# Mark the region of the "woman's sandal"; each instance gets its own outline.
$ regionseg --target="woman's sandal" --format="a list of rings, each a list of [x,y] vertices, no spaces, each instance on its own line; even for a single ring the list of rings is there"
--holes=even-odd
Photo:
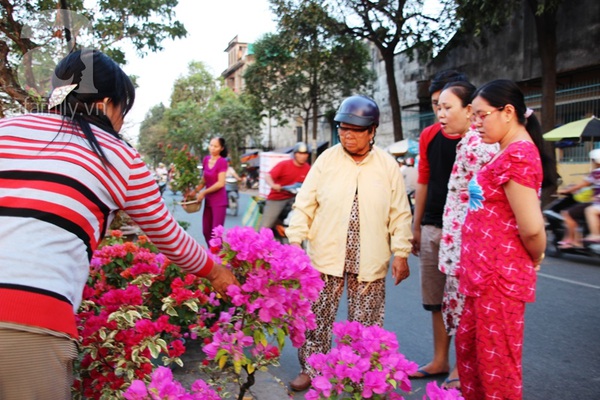
[[[584,246],[580,245],[579,245],[570,241],[561,241],[557,243],[557,247],[560,249],[564,249],[581,248]]]
[[[451,379],[448,378],[442,383],[441,387],[446,390],[453,389],[461,390],[460,380],[459,378],[455,378]]]

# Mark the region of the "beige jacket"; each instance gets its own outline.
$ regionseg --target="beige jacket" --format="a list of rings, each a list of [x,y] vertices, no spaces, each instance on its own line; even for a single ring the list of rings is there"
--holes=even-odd
[[[403,179],[397,162],[386,152],[374,146],[368,157],[358,164],[338,144],[322,153],[312,167],[296,197],[293,214],[286,235],[291,243],[301,243],[304,239],[308,240],[308,253],[314,267],[322,273],[343,277],[347,235],[354,194],[358,191],[360,227],[360,257],[359,280],[368,282],[380,279],[386,276],[391,255],[407,258],[410,252],[412,233],[411,227],[412,217]]]

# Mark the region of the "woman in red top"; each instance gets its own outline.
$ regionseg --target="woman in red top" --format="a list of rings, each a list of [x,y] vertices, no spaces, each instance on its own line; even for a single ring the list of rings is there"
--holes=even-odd
[[[466,296],[465,305],[456,338],[457,358],[462,392],[465,399],[522,399],[522,355],[525,303],[534,301],[535,293],[536,273],[544,257],[546,238],[539,198],[543,176],[542,160],[548,160],[543,151],[540,125],[530,109],[526,108],[523,95],[515,83],[507,80],[495,80],[476,90],[472,103],[473,121],[484,143],[499,143],[500,151],[469,181],[469,209],[462,230],[462,245],[459,269],[460,292]]]

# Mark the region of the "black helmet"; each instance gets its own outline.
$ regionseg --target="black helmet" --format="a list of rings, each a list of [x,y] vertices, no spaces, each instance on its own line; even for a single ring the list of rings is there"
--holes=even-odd
[[[355,95],[345,99],[341,104],[335,116],[334,121],[339,123],[341,122],[362,127],[379,126],[379,115],[380,115],[378,107],[374,100],[366,96],[360,95]]]
[[[307,153],[309,152],[308,147],[305,142],[300,142],[296,143],[293,149],[293,153]]]

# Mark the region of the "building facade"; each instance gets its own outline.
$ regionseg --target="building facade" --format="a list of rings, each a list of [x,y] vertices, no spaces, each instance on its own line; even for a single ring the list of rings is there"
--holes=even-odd
[[[541,94],[541,74],[542,68],[537,45],[535,22],[524,5],[499,34],[487,36],[488,46],[481,46],[472,38],[457,33],[442,51],[425,64],[400,52],[395,59],[395,71],[400,99],[404,137],[417,139],[422,129],[435,120],[430,104],[428,88],[431,77],[437,72],[446,69],[456,69],[466,74],[472,83],[477,86],[494,79],[504,78],[516,81],[525,93],[529,107],[539,111]],[[593,115],[600,115],[600,52],[597,47],[600,42],[600,2],[593,0],[565,1],[559,10],[556,29],[557,35],[557,103],[556,121],[558,125]],[[381,111],[381,120],[375,143],[382,148],[394,142],[384,63],[375,47],[371,46],[371,65],[376,77],[371,93],[364,93],[376,99]],[[277,126],[275,121],[265,121],[263,146],[270,142],[274,148],[290,146],[298,140],[310,140],[303,127],[304,123],[301,117],[291,117],[287,126]],[[252,62],[247,44],[238,43],[236,36],[228,45],[229,67],[223,74],[231,88],[243,88],[243,79],[240,83],[244,63]],[[329,141],[332,145],[337,141],[336,134],[329,120],[323,115],[319,117],[317,142]],[[246,45],[243,51],[239,45]]]

